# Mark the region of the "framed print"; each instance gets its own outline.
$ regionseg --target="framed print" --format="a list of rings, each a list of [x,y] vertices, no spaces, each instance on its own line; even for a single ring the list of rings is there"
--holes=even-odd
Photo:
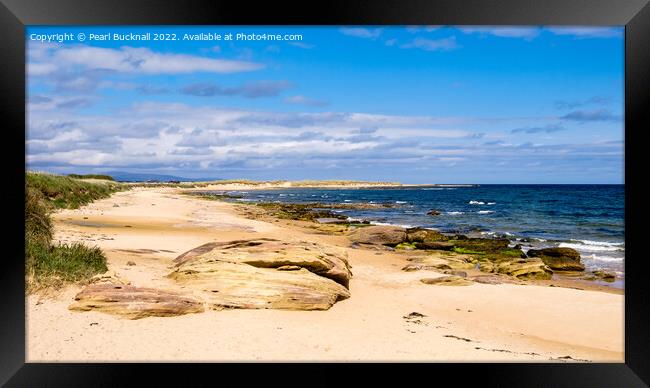
[[[522,2],[328,2],[313,4],[202,2],[2,2],[3,70],[7,170],[6,210],[14,219],[4,233],[12,250],[4,272],[2,382],[10,386],[114,386],[125,373],[145,373],[155,381],[170,383],[233,373],[245,380],[308,376],[359,371],[363,381],[452,374],[467,382],[499,386],[647,386],[649,380],[646,264],[641,254],[642,124],[648,113],[648,45],[650,9],[645,1],[548,3]]]

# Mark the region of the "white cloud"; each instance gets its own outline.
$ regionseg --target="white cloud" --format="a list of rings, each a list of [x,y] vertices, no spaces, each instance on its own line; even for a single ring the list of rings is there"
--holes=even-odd
[[[405,44],[400,47],[405,48],[416,48],[421,49],[427,51],[446,51],[456,49],[462,47],[456,43],[456,38],[453,36],[448,38],[437,39],[415,38],[412,42]]]
[[[466,34],[479,34],[510,38],[521,38],[532,39],[536,37],[540,34],[541,30],[540,28],[532,27],[514,27],[508,26],[506,27],[494,26],[488,27],[460,27],[459,30]]]
[[[381,34],[382,30],[379,28],[371,29],[367,28],[351,27],[349,28],[341,28],[340,31],[345,35],[347,35],[361,38],[372,39],[378,38]]]
[[[155,52],[147,48],[137,48],[125,46],[117,49],[84,46],[48,48],[49,55],[42,54],[27,65],[28,75],[43,75],[65,70],[72,66],[76,66],[87,69],[97,69],[127,73],[150,74],[177,74],[198,72],[219,73],[229,73],[253,71],[264,68],[263,64],[248,61],[220,59],[184,54],[176,54]]]
[[[566,27],[547,27],[546,30],[556,35],[567,35],[579,38],[600,38],[623,37],[623,27]]]
[[[136,104],[125,109],[104,114],[88,115],[61,109],[42,110],[28,105],[27,156],[28,167],[72,172],[86,169],[106,171],[116,168],[187,172],[202,176],[234,171],[279,172],[300,168],[306,171],[321,171],[325,168],[396,168],[417,166],[434,166],[438,163],[470,163],[489,162],[496,155],[514,155],[523,158],[532,154],[552,157],[563,152],[578,152],[577,146],[548,147],[533,145],[514,145],[502,142],[472,140],[478,131],[471,128],[478,123],[483,133],[485,125],[501,128],[504,120],[458,117],[410,116],[331,112],[313,113],[284,113],[185,105],[178,103],[160,103],[148,102]],[[605,145],[598,148],[585,148],[583,152],[597,156],[609,153],[615,156],[621,152],[615,146]],[[51,103],[46,96],[33,97],[39,103]],[[537,117],[529,122],[543,120]]]

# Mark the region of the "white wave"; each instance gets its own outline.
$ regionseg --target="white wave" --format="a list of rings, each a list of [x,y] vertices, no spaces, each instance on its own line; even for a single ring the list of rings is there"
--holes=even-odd
[[[478,211],[478,214],[487,214],[494,213],[494,211],[488,210],[484,210],[482,211]]]
[[[484,205],[485,203],[481,201],[476,201],[473,200],[469,201],[469,204],[474,205]]]
[[[351,200],[347,199],[345,200],[343,201],[345,202],[351,202]]]
[[[465,213],[463,212],[457,211],[454,211],[450,212],[446,212],[446,214],[451,215],[461,215]]]
[[[571,248],[580,251],[596,251],[594,252],[603,251],[618,251],[624,248],[613,246],[608,246],[588,245],[582,244],[564,243],[560,243],[558,247],[565,248]]]
[[[574,240],[576,239],[570,241],[574,241],[579,242],[586,245],[599,246],[620,246],[624,245],[624,242],[607,242],[588,240]]]
[[[413,225],[405,224],[399,224],[385,223],[372,221],[370,222],[374,225],[385,226],[395,226],[405,228],[411,228],[415,227]]]
[[[496,202],[488,202],[487,205],[492,205],[496,204]]]
[[[405,201],[395,201],[396,204],[404,204],[408,202]]]
[[[600,256],[595,254],[592,254],[588,256],[582,256],[582,259],[589,259],[597,261],[610,262],[621,262],[625,259],[621,257]]]

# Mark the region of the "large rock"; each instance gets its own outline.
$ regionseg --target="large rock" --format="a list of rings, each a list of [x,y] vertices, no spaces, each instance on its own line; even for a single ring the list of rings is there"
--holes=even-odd
[[[508,247],[510,243],[509,239],[497,238],[470,238],[463,236],[455,236],[456,238],[449,241],[457,247],[469,252],[486,253],[499,254],[505,251],[509,251]]]
[[[330,308],[336,301],[348,298],[350,294],[347,288],[351,275],[345,251],[315,243],[299,241],[292,242],[269,239],[253,239],[207,244],[187,252],[175,259],[176,269],[167,276],[187,287],[203,293],[210,306],[215,309],[228,308],[268,308],[298,310],[324,310]]]
[[[447,241],[448,237],[436,231],[422,228],[411,228],[406,230],[407,234],[407,240],[412,243],[416,243],[417,242],[421,243],[440,242]]]
[[[439,255],[428,255],[426,256],[417,256],[406,259],[412,263],[403,268],[404,271],[411,271],[423,269],[426,270],[461,270],[472,269],[476,266],[472,262],[470,256],[458,255],[443,257]]]
[[[553,248],[535,249],[531,249],[527,252],[528,256],[533,257],[539,257],[544,256],[555,257],[566,258],[574,260],[580,260],[580,256],[579,252],[571,248],[555,247]]]
[[[557,248],[548,248],[536,250],[534,249],[529,250],[527,254],[530,257],[538,257],[553,270],[564,271],[582,271],[586,268],[584,266],[580,261],[580,256],[579,252],[573,249],[556,247]]]
[[[173,260],[179,266],[200,256],[214,260],[246,264],[260,268],[277,268],[285,266],[297,266],[308,270],[318,275],[331,279],[347,288],[352,275],[345,250],[339,248],[311,242],[299,241],[283,241],[267,238],[240,240],[205,244],[184,253]]]
[[[151,316],[164,317],[203,312],[204,310],[203,302],[174,292],[149,288],[144,288],[115,283],[96,283],[87,286],[75,296],[75,302],[68,307],[72,311],[88,311],[93,310],[121,316],[130,319],[138,319]]]
[[[504,260],[493,262],[481,262],[479,265],[479,269],[484,272],[498,273],[513,276],[520,279],[551,279],[553,272],[541,259],[519,259],[517,260]]]
[[[406,231],[404,228],[393,226],[370,226],[356,229],[350,236],[351,240],[355,243],[394,246],[406,241],[407,236]]]

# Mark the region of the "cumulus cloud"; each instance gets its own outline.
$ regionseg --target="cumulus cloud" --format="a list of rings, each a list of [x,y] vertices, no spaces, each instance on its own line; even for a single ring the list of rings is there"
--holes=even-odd
[[[124,87],[106,79],[111,76],[122,75],[144,75],[206,73],[219,73],[224,74],[255,71],[264,68],[264,64],[243,60],[221,59],[195,55],[159,52],[146,48],[140,48],[125,46],[117,49],[85,46],[86,45],[66,46],[32,43],[28,45],[27,77],[36,77],[53,86],[57,92],[90,92],[100,87]],[[145,88],[138,90],[146,95],[149,90]]]
[[[490,166],[502,163],[521,165],[531,155],[544,164],[555,163],[559,156],[580,155],[593,159],[621,156],[623,146],[619,143],[588,145],[550,145],[531,143],[508,144],[498,139],[485,142],[467,141],[483,138],[484,132],[465,128],[473,123],[501,126],[503,122],[481,121],[476,118],[452,118],[428,116],[410,116],[333,112],[309,113],[282,113],[179,104],[150,102],[136,104],[127,109],[105,114],[81,114],[61,109],[45,110],[29,109],[27,138],[27,167],[72,172],[86,169],[94,171],[115,169],[146,170],[159,173],[172,171],[181,172],[183,176],[238,176],[277,178],[288,171],[302,171],[307,179],[339,169],[342,177],[351,177],[352,172],[364,168],[368,171],[413,171],[415,167],[440,172],[439,167],[484,165]],[[357,178],[374,179],[368,175]]]
[[[202,97],[223,96],[239,96],[249,98],[274,97],[278,95],[285,90],[291,88],[292,84],[287,81],[259,81],[247,83],[238,87],[224,87],[211,83],[197,83],[185,86],[179,90],[183,94]]]

